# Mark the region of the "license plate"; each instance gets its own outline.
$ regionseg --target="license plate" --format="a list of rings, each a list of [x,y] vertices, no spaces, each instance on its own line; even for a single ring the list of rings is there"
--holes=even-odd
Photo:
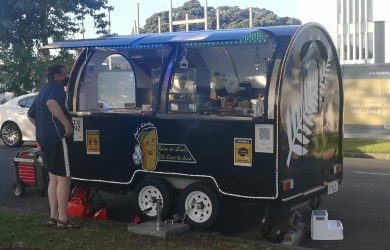
[[[329,183],[328,184],[328,194],[330,194],[334,193],[338,191],[338,181],[334,181]]]

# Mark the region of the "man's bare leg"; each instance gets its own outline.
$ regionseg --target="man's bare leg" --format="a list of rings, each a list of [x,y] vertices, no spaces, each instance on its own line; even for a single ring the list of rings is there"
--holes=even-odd
[[[57,194],[59,213],[59,220],[66,222],[68,219],[67,210],[70,192],[70,188],[71,178],[69,177],[65,177],[57,176],[58,181],[57,190]]]
[[[49,177],[50,179],[48,187],[48,195],[50,206],[50,210],[51,218],[58,220],[59,216],[59,211],[58,213],[59,206],[58,208],[57,191],[57,184],[58,186],[57,176],[50,173],[49,172]]]

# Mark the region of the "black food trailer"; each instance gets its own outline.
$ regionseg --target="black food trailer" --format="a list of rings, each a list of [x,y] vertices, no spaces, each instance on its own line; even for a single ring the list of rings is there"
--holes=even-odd
[[[68,105],[75,128],[74,141],[71,151],[70,161],[72,180],[75,184],[133,194],[135,207],[140,212],[152,207],[146,214],[151,218],[156,216],[157,200],[162,199],[161,217],[165,218],[172,215],[175,199],[179,195],[180,214],[186,216],[186,221],[197,228],[207,228],[216,223],[226,195],[267,207],[293,207],[324,195],[336,192],[342,179],[343,91],[340,66],[336,49],[327,31],[320,24],[310,23],[302,26],[284,26],[134,35],[125,36],[111,35],[94,39],[54,42],[45,48],[83,48],[71,72],[68,90]]]

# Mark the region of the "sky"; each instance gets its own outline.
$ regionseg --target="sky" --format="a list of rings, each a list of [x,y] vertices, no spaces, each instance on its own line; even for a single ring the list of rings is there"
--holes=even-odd
[[[110,13],[111,27],[111,33],[117,33],[120,35],[129,35],[134,27],[134,22],[137,18],[137,3],[139,3],[139,17],[140,27],[143,27],[147,18],[158,12],[169,10],[170,0],[108,0],[108,5],[113,6],[115,10]],[[238,6],[242,9],[249,7],[265,8],[272,11],[279,16],[286,16],[298,18],[298,8],[297,6],[298,0],[243,0],[239,1],[237,0],[207,0],[207,6],[216,8],[220,6]],[[95,38],[99,36],[93,26],[93,20],[90,18],[86,18],[84,25],[86,32],[83,38]],[[172,0],[172,8],[176,8],[181,6],[189,0]],[[205,4],[205,0],[198,0],[203,7]],[[75,38],[79,39],[83,36],[79,34]]]

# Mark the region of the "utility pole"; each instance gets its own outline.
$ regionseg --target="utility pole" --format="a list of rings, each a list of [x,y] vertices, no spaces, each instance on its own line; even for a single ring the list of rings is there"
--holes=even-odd
[[[169,32],[173,32],[172,16],[172,0],[169,0],[170,5],[169,10]]]
[[[207,8],[208,10],[207,4],[207,0],[205,0],[204,13],[204,18],[200,19],[194,19],[188,20],[187,15],[186,16],[186,20],[174,21],[172,21],[172,0],[169,0],[169,32],[173,32],[173,25],[179,25],[186,24],[186,30],[188,25],[188,24],[197,23],[204,23],[205,25],[205,30],[208,30],[208,13]]]
[[[82,35],[82,39],[84,40],[84,32],[85,34],[84,25],[84,17],[82,13],[81,15],[81,27],[82,27],[81,31]]]
[[[161,18],[162,17],[158,16],[158,33],[161,33]]]
[[[111,34],[111,28],[110,13],[110,9],[108,9],[108,33]]]
[[[136,27],[137,25],[136,30],[136,34],[139,34],[139,3],[137,3],[137,9],[136,7],[137,13],[137,20],[136,25],[137,23]]]
[[[220,17],[219,10],[217,7],[216,14],[217,21],[216,24],[216,29],[219,30],[220,26]]]
[[[252,28],[252,7],[250,7],[249,10],[250,14],[249,12],[249,20],[250,28]]]

